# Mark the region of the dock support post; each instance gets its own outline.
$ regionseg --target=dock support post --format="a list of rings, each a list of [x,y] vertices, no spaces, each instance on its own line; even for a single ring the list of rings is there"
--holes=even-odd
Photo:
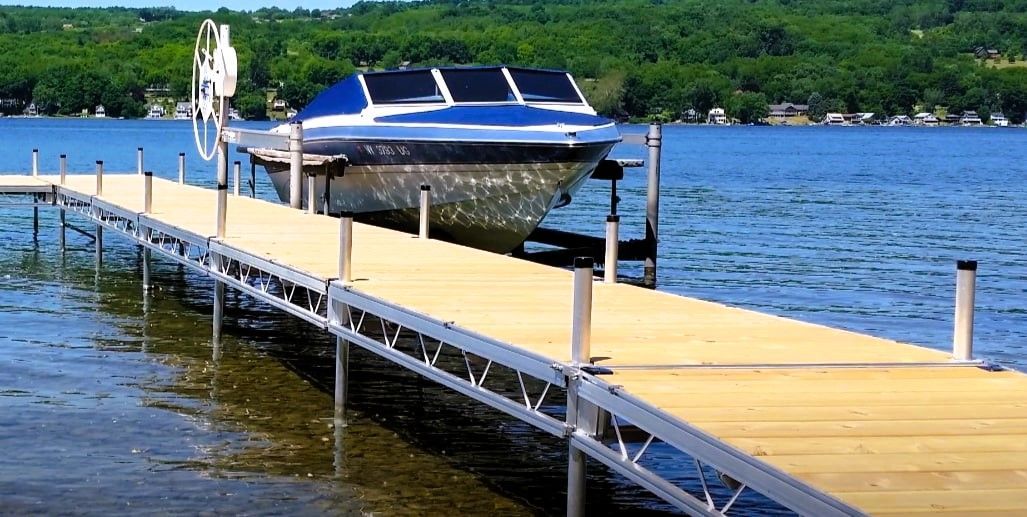
[[[302,148],[303,130],[302,123],[298,122],[294,122],[290,124],[289,148],[290,156],[290,206],[295,209],[300,209],[302,202],[302,173],[303,163]]]
[[[96,271],[98,275],[102,265],[103,247],[103,228],[101,224],[97,222],[95,233],[95,253]],[[96,196],[102,196],[103,176],[103,160],[96,160]]]
[[[144,294],[150,291],[151,285],[151,249],[147,246],[143,246],[142,252],[143,280],[143,288]],[[143,198],[144,214],[150,214],[152,211],[152,199],[153,171],[144,171],[144,189]],[[141,237],[145,240],[148,245],[151,241],[151,231],[148,227],[143,230]]]
[[[335,424],[337,428],[345,425],[345,408],[348,395],[348,373],[349,342],[341,337],[337,337],[336,346],[334,406]],[[352,281],[351,266],[353,234],[352,229],[353,225],[352,212],[342,212],[340,219],[340,236],[338,274],[339,280],[347,284]],[[340,325],[347,325],[349,321],[349,312],[348,307],[340,306],[341,310],[334,308]]]
[[[212,337],[215,348],[215,354],[217,354],[217,347],[219,347],[221,342],[225,297],[225,283],[220,280],[215,281],[212,329]],[[220,257],[212,254],[211,259],[215,261],[220,261]]]
[[[255,182],[256,172],[256,164],[251,155],[250,168],[250,188],[251,198],[255,198],[255,192],[256,186]]]
[[[222,140],[218,142],[217,159],[217,198],[216,221],[216,238],[224,240],[227,212],[228,178],[228,144]],[[227,103],[222,103],[220,107],[221,115],[224,121],[227,117]]]
[[[315,193],[315,183],[316,179],[313,170],[307,176],[307,214],[317,214],[317,199]]]
[[[420,195],[419,230],[419,238],[423,239],[427,239],[429,235],[429,223],[431,199],[431,186],[426,184],[420,185]]]
[[[33,206],[33,235],[34,239],[38,237],[39,221],[39,210],[37,206]],[[39,153],[38,149],[33,149],[32,154],[32,173],[33,177],[38,177],[39,173],[38,157]]]
[[[572,361],[577,365],[587,364],[591,363],[590,349],[593,271],[594,261],[592,257],[576,257],[574,261],[572,329],[571,338],[571,351]]]
[[[617,279],[619,242],[619,216],[615,214],[607,215],[606,224],[606,239],[604,271],[604,283],[616,283]]]
[[[646,231],[645,238],[646,246],[644,268],[644,284],[650,287],[655,287],[657,270],[658,234],[660,173],[662,138],[662,126],[658,124],[651,124],[646,139],[648,151],[648,173],[647,192]]]
[[[235,161],[233,165],[234,165],[233,184],[233,193],[237,198],[240,194],[241,168],[241,161]]]
[[[576,257],[574,262],[571,349],[571,359],[574,369],[567,383],[567,404],[566,417],[567,423],[572,432],[577,429],[585,417],[583,403],[579,400],[578,389],[580,366],[591,363],[590,346],[593,272],[594,260],[590,257]],[[575,447],[571,438],[568,448],[567,516],[572,517],[583,516],[585,511],[586,458],[584,452]]]
[[[352,282],[351,265],[353,236],[352,232],[353,224],[353,214],[350,212],[342,212],[340,219],[340,247],[338,277],[342,282],[347,283]]]
[[[958,260],[957,265],[957,278],[954,323],[953,348],[953,356],[955,360],[968,361],[973,360],[973,330],[974,320],[975,286],[977,266],[977,262],[970,260]]]
[[[103,174],[104,164],[102,160],[96,160],[96,183],[95,196],[102,196],[103,186]]]
[[[59,222],[58,226],[59,236],[59,246],[61,251],[64,252],[66,248],[66,213],[62,204],[59,213]],[[62,187],[66,182],[67,165],[67,158],[66,154],[61,154],[59,161],[59,183]]]
[[[185,152],[180,152],[178,156],[178,162],[179,184],[185,184]]]
[[[137,174],[141,176],[144,172],[143,167],[144,156],[144,152],[142,147],[137,147]]]

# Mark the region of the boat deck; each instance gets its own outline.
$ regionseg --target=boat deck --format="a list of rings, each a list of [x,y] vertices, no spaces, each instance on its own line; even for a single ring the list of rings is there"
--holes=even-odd
[[[793,510],[803,514],[1027,513],[1027,375],[953,361],[948,353],[719,304],[625,285],[594,283],[591,348],[594,363],[609,370],[601,374],[580,373],[580,396],[613,415],[614,427],[632,425]],[[371,226],[353,224],[352,283],[338,283],[339,220],[260,200],[229,196],[225,239],[215,240],[215,191],[154,178],[152,212],[143,215],[143,176],[107,174],[101,196],[94,196],[96,181],[93,175],[69,175],[62,186],[55,177],[2,176],[0,190],[7,193],[52,191],[57,204],[140,240],[139,228],[154,229],[144,244],[174,259],[203,264],[232,285],[259,296],[278,297],[271,302],[360,345],[375,347],[360,324],[368,314],[381,318],[381,354],[398,354],[391,332],[414,331],[561,388],[578,381],[564,376],[570,364],[572,272]],[[485,375],[468,364],[470,382],[438,374],[440,382],[556,434],[563,433],[593,457],[687,511],[714,510],[703,493],[690,500],[645,465],[645,454],[626,439],[604,441],[564,427],[557,417],[542,413],[529,393],[509,404],[485,392]],[[252,286],[250,267],[308,292],[302,301]],[[435,367],[428,350],[423,361],[409,353],[395,361],[423,373]],[[182,252],[184,242],[206,249],[206,255]]]

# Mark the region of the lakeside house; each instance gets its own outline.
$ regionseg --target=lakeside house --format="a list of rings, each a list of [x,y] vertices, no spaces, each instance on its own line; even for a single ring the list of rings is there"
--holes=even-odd
[[[840,113],[827,113],[824,118],[822,122],[823,125],[848,125],[844,115]]]
[[[959,119],[960,125],[970,127],[981,126],[984,124],[976,111],[964,111],[962,115]]]
[[[681,113],[681,118],[682,122],[689,123],[699,123],[699,114],[694,108],[690,108]]]
[[[95,117],[98,118],[106,118],[106,112],[105,107],[101,104],[102,105],[97,105],[94,110]]]
[[[947,114],[944,118],[942,122],[947,125],[959,125],[961,116],[954,114]]]
[[[149,107],[148,112],[146,116],[147,119],[163,119],[165,116],[165,109],[160,104],[154,104]]]
[[[30,117],[34,117],[39,116],[37,107],[34,102],[30,102],[30,103],[23,111],[23,115]]]
[[[714,108],[709,111],[707,120],[708,124],[721,125],[727,125],[728,121],[725,110],[718,107],[719,108]]]
[[[979,59],[990,60],[1001,60],[1001,53],[996,49],[979,46],[974,48],[974,56]]]
[[[176,102],[176,106],[174,116],[174,120],[188,120],[192,118],[192,107],[191,102],[185,101]]]
[[[913,125],[913,120],[909,116],[905,115],[898,115],[890,118],[886,125],[894,127],[899,126],[908,126]]]
[[[931,127],[935,127],[939,126],[940,122],[938,118],[932,113],[924,112],[916,114],[913,118],[913,124],[917,126]]]
[[[784,103],[782,104],[772,104],[768,105],[769,113],[768,117],[781,119],[807,115],[809,109],[809,105],[803,104]]]

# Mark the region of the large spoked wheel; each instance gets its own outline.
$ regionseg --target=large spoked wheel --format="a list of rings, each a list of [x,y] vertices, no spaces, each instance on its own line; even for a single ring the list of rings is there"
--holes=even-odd
[[[227,29],[223,36],[219,31],[219,27],[211,20],[207,18],[201,25],[195,44],[191,86],[192,118],[195,140],[198,152],[206,160],[211,160],[215,155],[222,137],[221,132],[227,115],[229,98],[234,94],[237,69],[235,50],[228,45]]]

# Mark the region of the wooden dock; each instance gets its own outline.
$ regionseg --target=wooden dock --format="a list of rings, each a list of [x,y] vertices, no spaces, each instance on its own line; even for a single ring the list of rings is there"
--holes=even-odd
[[[258,297],[340,337],[338,375],[344,385],[348,342],[361,346],[554,435],[566,437],[572,451],[582,451],[689,513],[720,515],[748,488],[788,508],[805,515],[904,514],[935,512],[1027,514],[1027,375],[954,359],[949,353],[622,284],[593,282],[589,365],[576,364],[571,357],[572,272],[361,224],[352,225],[352,282],[340,282],[340,220],[259,200],[229,196],[224,239],[216,239],[216,191],[153,178],[151,210],[144,210],[144,175],[105,175],[102,195],[95,197],[96,179],[91,175],[68,175],[62,186],[56,176],[0,176],[0,193],[30,196],[30,204],[76,213],[161,255],[204,271],[220,283]],[[682,454],[681,470],[702,475],[704,491],[692,494],[646,466],[652,442],[663,442]],[[543,408],[549,389],[565,391],[574,410],[556,414]],[[461,353],[465,362],[457,370],[436,360],[441,347]],[[518,382],[512,391],[496,380],[501,369]],[[712,490],[718,472],[726,474],[731,490]]]

